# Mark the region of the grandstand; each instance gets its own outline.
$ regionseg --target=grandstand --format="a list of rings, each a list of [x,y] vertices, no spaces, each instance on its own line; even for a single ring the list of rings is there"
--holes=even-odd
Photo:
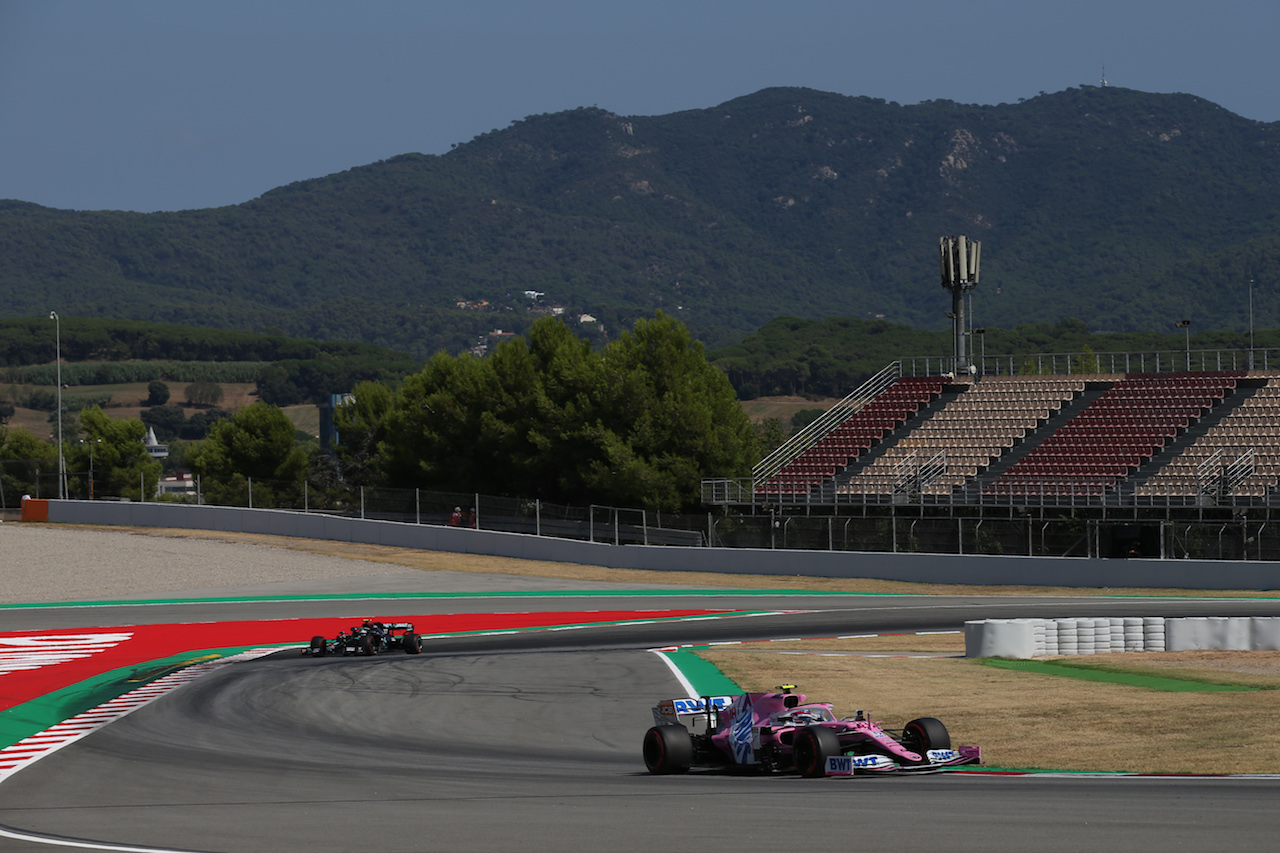
[[[755,467],[751,481],[708,481],[704,502],[725,505],[823,506],[876,505],[1052,507],[1247,507],[1280,505],[1280,370],[1217,369],[974,376],[907,376],[895,362]]]

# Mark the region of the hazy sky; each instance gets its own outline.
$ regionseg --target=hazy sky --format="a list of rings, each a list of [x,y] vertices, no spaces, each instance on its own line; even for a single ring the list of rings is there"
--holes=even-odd
[[[1099,81],[1104,67],[1111,84],[1152,92],[1185,92],[1204,97],[1252,120],[1280,121],[1279,1],[1275,0],[1109,0],[1005,0],[861,2],[854,0],[655,0],[621,3],[604,0],[368,0],[364,1],[0,0],[0,196],[70,209],[172,210],[238,204],[288,182],[320,176],[407,152],[436,153],[527,115],[595,105],[623,115],[649,115],[706,107],[771,86],[800,86],[909,104],[937,98],[989,105]]]

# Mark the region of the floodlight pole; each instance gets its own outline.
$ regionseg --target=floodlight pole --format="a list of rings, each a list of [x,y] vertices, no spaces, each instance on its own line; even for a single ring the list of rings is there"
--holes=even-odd
[[[63,449],[61,361],[60,356],[60,320],[56,312],[50,311],[50,317],[55,323],[55,345],[57,396],[58,464],[58,494],[60,499],[65,499],[66,495],[65,478],[65,463]]]

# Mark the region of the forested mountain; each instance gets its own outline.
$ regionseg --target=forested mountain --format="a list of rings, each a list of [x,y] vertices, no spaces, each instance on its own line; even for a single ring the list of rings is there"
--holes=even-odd
[[[1197,329],[1247,327],[1249,278],[1256,280],[1254,313],[1260,326],[1280,324],[1280,125],[1249,121],[1197,97],[1087,86],[995,107],[934,101],[911,106],[800,89],[769,89],[710,108],[654,117],[623,117],[595,108],[529,117],[437,156],[411,154],[277,189],[238,206],[172,213],[74,212],[0,201],[0,257],[4,257],[6,315],[124,318],[377,343],[424,356],[440,347],[456,352],[495,327],[522,332],[539,310],[594,315],[596,336],[610,337],[661,307],[713,347],[732,343],[776,317],[878,319],[920,329],[943,329],[950,300],[937,281],[937,241],[945,233],[983,240],[983,278],[972,299],[976,324],[1004,327],[1076,317],[1098,331],[1168,331],[1173,318],[1194,317]]]

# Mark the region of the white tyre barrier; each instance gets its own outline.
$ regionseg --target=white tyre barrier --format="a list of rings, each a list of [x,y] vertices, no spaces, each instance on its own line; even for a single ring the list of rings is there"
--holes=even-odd
[[[1217,650],[1249,650],[1251,646],[1250,628],[1250,619],[1235,617],[1209,617],[1207,621],[1207,648]]]
[[[1206,649],[1208,632],[1207,619],[1203,617],[1186,617],[1166,620],[1166,651],[1190,651]]]
[[[1142,617],[1127,617],[1122,620],[1123,626],[1123,637],[1124,651],[1129,652],[1145,650],[1145,637],[1143,621]]]
[[[1138,617],[1116,618],[1001,619],[965,622],[966,657],[1000,657],[1026,659],[1049,655],[1078,655],[1146,651],[1240,650],[1280,650],[1280,617]]]
[[[1147,651],[1166,651],[1166,619],[1162,617],[1142,617],[1143,629],[1143,648]]]
[[[1108,618],[1109,630],[1109,638],[1108,651],[1111,653],[1119,653],[1125,651],[1124,634],[1124,622],[1122,618]]]
[[[1252,617],[1250,621],[1251,625],[1251,650],[1280,650],[1280,617]]]
[[[986,620],[982,622],[965,622],[966,657],[1001,657],[1027,659],[1036,656],[1035,639],[1033,620],[1026,619],[1016,620]]]
[[[1054,621],[1057,628],[1059,654],[1068,655],[1078,654],[1079,643],[1078,626],[1075,619],[1058,619]]]

